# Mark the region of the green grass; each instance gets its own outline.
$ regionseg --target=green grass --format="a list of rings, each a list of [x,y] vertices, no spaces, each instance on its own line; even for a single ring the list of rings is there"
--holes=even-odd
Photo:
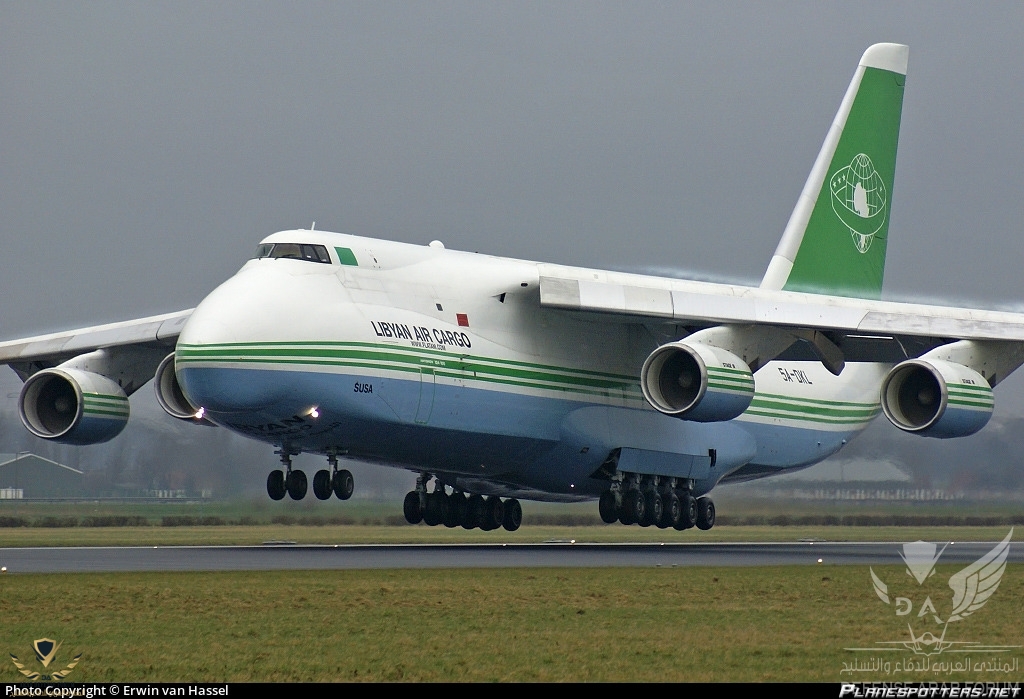
[[[84,654],[68,681],[661,681],[1020,680],[1020,675],[994,677],[985,673],[958,674],[955,678],[935,673],[842,675],[843,665],[860,656],[843,648],[904,638],[907,622],[875,597],[866,565],[762,568],[546,569],[19,575],[0,576],[0,651],[17,655],[33,667],[32,640],[48,636],[64,643],[51,669],[64,667],[76,653]],[[1018,601],[1024,596],[1024,565],[1009,565],[998,592],[974,615],[951,626],[946,638],[1009,645],[1023,644]],[[958,568],[940,565],[930,592],[940,610],[949,607],[948,577]],[[906,576],[902,565],[873,568],[896,588]],[[16,681],[21,675],[4,655],[0,681]],[[942,630],[915,619],[915,626],[938,633]],[[908,650],[889,657],[914,658]]]
[[[803,539],[896,541],[1001,540],[1013,524],[1024,524],[1020,511],[1003,503],[830,503],[799,501],[734,500],[719,498],[719,524],[709,532],[693,529],[683,532],[648,527],[605,525],[599,519],[595,502],[568,505],[524,502],[524,526],[515,533],[406,525],[399,502],[382,503],[364,500],[317,502],[309,498],[300,502],[267,500],[164,503],[72,502],[34,502],[0,501],[0,547],[45,546],[199,545],[257,545],[267,541],[293,541],[300,544],[475,542],[541,542],[554,539],[594,542],[664,542],[795,541]],[[124,519],[144,526],[110,526]],[[214,522],[205,526],[181,526],[183,522]],[[825,523],[838,519],[843,525]]]
[[[4,653],[13,653],[33,668],[32,640],[48,636],[64,643],[51,669],[63,669],[76,653],[84,654],[68,681],[879,681],[1020,681],[1022,677],[979,672],[951,675],[939,672],[842,674],[843,665],[879,656],[843,650],[906,638],[908,618],[918,631],[942,632],[915,616],[899,617],[875,596],[867,566],[812,567],[337,571],[106,574],[0,574],[0,682],[22,677]],[[0,527],[0,546],[254,544],[275,540],[309,544],[588,541],[794,541],[803,539],[892,541],[1001,540],[1010,526],[717,526],[708,532],[593,524],[593,506],[527,506],[527,524],[515,533],[385,524],[398,512],[394,506],[359,502],[319,509],[304,502],[265,504],[1,504],[0,516],[76,518],[119,516],[145,517],[150,526]],[[999,589],[979,612],[950,626],[947,639],[1024,646],[1018,601],[1024,597],[1024,565],[1009,565]],[[873,568],[893,589],[921,603],[927,593],[942,614],[948,610],[952,594],[946,583],[956,566],[939,566],[927,589],[919,588],[900,565]],[[298,522],[309,513],[344,513],[350,525],[269,524],[282,513]],[[251,525],[161,526],[165,518],[179,515],[259,522]],[[849,508],[847,512],[916,513],[944,516],[961,508]],[[541,524],[550,513],[568,513],[572,525]],[[794,516],[815,515],[815,507],[781,507]],[[921,659],[903,650],[888,654],[884,659]]]

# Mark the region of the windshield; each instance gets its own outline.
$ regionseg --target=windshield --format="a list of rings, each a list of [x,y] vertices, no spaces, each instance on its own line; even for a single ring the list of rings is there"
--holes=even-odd
[[[256,250],[255,259],[267,258],[280,259],[296,259],[329,264],[332,262],[325,246],[321,245],[294,243],[263,243]]]

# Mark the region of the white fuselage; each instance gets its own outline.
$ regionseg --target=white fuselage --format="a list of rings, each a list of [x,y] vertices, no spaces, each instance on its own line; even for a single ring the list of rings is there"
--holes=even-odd
[[[836,378],[817,361],[772,361],[755,373],[755,401],[740,418],[723,423],[694,423],[659,414],[645,402],[639,386],[640,367],[653,349],[690,331],[671,322],[652,323],[541,307],[538,263],[313,231],[286,231],[267,238],[264,243],[299,242],[319,245],[330,251],[330,263],[300,259],[253,259],[195,309],[178,340],[175,368],[185,394],[212,422],[294,453],[305,451],[348,456],[441,475],[450,483],[474,483],[476,492],[518,493],[522,497],[565,499],[592,497],[608,486],[596,475],[614,450],[627,448],[685,457],[714,455],[714,470],[696,479],[695,492],[707,492],[725,476],[755,476],[811,464],[835,452],[879,412],[879,387],[888,365],[852,363]]]

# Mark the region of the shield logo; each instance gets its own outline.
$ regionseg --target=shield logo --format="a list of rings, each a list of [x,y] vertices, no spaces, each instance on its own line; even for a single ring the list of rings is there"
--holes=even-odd
[[[36,639],[33,644],[37,659],[45,668],[52,662],[56,653],[61,645],[53,639]]]

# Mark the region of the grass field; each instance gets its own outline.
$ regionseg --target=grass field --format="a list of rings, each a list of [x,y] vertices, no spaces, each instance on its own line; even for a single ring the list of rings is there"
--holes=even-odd
[[[987,503],[984,507],[965,503],[884,503],[728,502],[721,506],[719,523],[709,532],[692,529],[682,532],[651,527],[605,525],[599,519],[594,502],[570,505],[524,503],[524,525],[517,533],[406,525],[398,503],[363,501],[321,503],[259,500],[252,502],[114,503],[107,502],[43,503],[0,501],[0,548],[25,546],[218,545],[256,545],[269,541],[293,541],[298,544],[469,542],[539,542],[551,540],[657,542],[790,541],[817,539],[839,541],[1000,540],[1012,525],[1024,526],[1024,516],[1014,505]],[[136,526],[113,526],[130,522]]]
[[[929,658],[901,648],[879,654],[844,650],[909,639],[908,626],[940,636],[943,628],[917,615],[927,595],[941,615],[949,612],[952,593],[946,582],[959,567],[939,565],[936,575],[919,588],[902,565],[873,568],[893,592],[914,599],[913,614],[901,617],[876,597],[867,566],[822,566],[815,567],[332,571],[35,575],[12,572],[0,577],[0,682],[22,678],[6,654],[16,654],[30,669],[42,669],[33,658],[32,640],[47,637],[64,643],[49,670],[62,669],[79,653],[83,654],[67,681],[847,681],[1021,681],[1022,648],[1012,648],[998,659],[1016,663],[1013,673],[955,669],[964,656],[946,652]],[[515,533],[385,524],[394,513],[378,505],[357,503],[346,510],[346,524],[299,524],[306,509],[286,508],[291,524],[271,523],[266,510],[237,505],[2,505],[0,517],[78,519],[78,526],[0,526],[0,546],[258,544],[270,541],[329,544],[377,542],[708,541],[825,540],[926,541],[1000,540],[1008,531],[1007,512],[980,513],[1002,519],[994,526],[717,526],[708,532],[594,524],[590,510],[569,507],[571,525],[548,524],[542,515]],[[945,639],[1008,646],[1024,646],[1021,603],[1024,598],[1024,565],[1009,565],[998,590],[977,613],[950,626]],[[143,518],[147,526],[85,526],[86,517]],[[164,526],[168,517],[218,517],[218,526]],[[929,517],[949,512],[941,508],[918,509]],[[906,673],[895,669],[907,661],[917,669]],[[246,517],[249,524],[223,524]]]
[[[28,575],[0,577],[0,649],[32,664],[32,639],[48,637],[64,643],[51,669],[64,667],[76,653],[83,656],[67,681],[728,681],[953,680],[1020,681],[1020,673],[971,672],[950,674],[951,652],[932,658],[937,671],[844,673],[842,669],[878,656],[843,649],[907,638],[905,621],[875,597],[866,568],[838,567],[385,571]],[[1015,646],[1023,644],[1020,601],[1024,596],[1024,566],[1010,565],[998,591],[981,611],[951,627],[946,638]],[[902,566],[883,566],[874,571],[894,585],[907,576]],[[15,681],[21,676],[5,655],[0,681]],[[904,650],[885,654],[890,662],[922,659]],[[936,591],[956,569],[938,566]],[[934,596],[939,609],[949,604],[949,589]],[[915,618],[917,631],[942,629]],[[1003,660],[1021,657],[1015,648]]]

